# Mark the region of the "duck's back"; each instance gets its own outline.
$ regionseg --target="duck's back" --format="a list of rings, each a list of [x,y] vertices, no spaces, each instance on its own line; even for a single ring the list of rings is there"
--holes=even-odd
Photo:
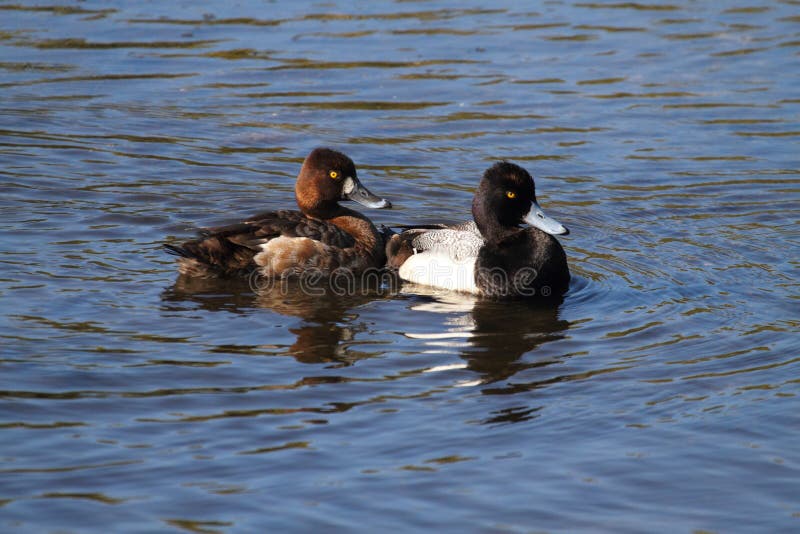
[[[171,253],[180,256],[179,270],[182,274],[204,277],[223,277],[238,276],[259,268],[258,256],[265,260],[264,253],[280,254],[283,266],[301,266],[313,255],[326,251],[330,259],[334,259],[335,252],[350,249],[355,246],[355,238],[347,232],[330,222],[309,218],[299,211],[289,210],[280,210],[261,213],[240,223],[207,229],[201,232],[201,238],[188,241],[179,246],[165,245]],[[281,277],[283,272],[270,273]]]
[[[265,239],[281,236],[290,238],[303,237],[319,241],[330,246],[340,248],[349,248],[355,245],[355,237],[329,221],[311,218],[299,211],[293,210],[279,210],[266,212],[255,215],[243,223],[257,228],[255,237]]]
[[[479,250],[483,246],[484,241],[473,220],[460,224],[421,232],[413,238],[411,242],[414,249],[419,252],[430,251],[439,251],[450,255],[455,261],[461,261],[477,257]]]
[[[433,225],[405,226],[401,233],[386,236],[387,244],[386,250],[388,267],[398,269],[412,256],[421,253],[432,253],[438,256],[447,257],[453,261],[462,262],[472,260],[477,257],[478,252],[484,241],[473,220],[454,225],[437,224]]]

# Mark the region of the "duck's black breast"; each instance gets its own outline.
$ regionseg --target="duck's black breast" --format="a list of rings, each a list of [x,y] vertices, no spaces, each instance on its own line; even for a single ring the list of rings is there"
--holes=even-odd
[[[567,290],[570,278],[565,252],[559,242],[552,236],[533,228],[526,228],[498,242],[487,242],[479,251],[475,266],[475,282],[482,294],[494,297],[546,297],[562,295]]]

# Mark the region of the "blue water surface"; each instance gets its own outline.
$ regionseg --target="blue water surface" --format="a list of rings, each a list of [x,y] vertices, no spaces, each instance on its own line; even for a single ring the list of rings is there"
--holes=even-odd
[[[383,0],[368,2],[121,2],[0,2],[0,529],[6,532],[259,532],[267,531],[608,532],[787,532],[800,530],[800,358],[798,268],[800,201],[800,10],[797,2],[472,2]],[[572,232],[562,239],[573,275],[570,291],[559,305],[494,302],[392,282],[315,295],[285,285],[255,292],[246,281],[209,282],[181,278],[160,244],[188,239],[198,227],[229,223],[259,211],[294,207],[294,180],[305,155],[316,146],[333,146],[354,158],[363,184],[394,203],[394,209],[367,212],[377,225],[465,221],[480,173],[500,158],[521,164],[535,176],[540,204]]]

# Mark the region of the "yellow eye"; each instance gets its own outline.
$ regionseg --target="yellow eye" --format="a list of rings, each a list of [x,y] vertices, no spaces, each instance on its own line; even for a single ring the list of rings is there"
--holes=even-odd
[[[506,194],[507,198],[512,199],[514,199],[516,196],[516,192],[512,191],[507,191]]]
[[[333,170],[332,170],[330,171],[329,172],[329,177],[332,179],[336,179],[339,177],[339,173],[337,171]]]

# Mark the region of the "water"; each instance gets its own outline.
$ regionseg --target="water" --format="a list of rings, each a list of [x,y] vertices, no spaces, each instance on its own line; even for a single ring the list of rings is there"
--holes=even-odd
[[[800,530],[800,337],[798,333],[798,217],[800,213],[800,96],[798,80],[800,9],[797,2],[543,3],[372,2],[0,3],[0,215],[1,219],[0,529],[31,532],[336,530],[782,532]],[[570,292],[557,308],[486,302],[404,286],[363,287],[347,296],[252,291],[242,283],[211,284],[181,279],[159,244],[188,238],[197,226],[221,224],[258,211],[293,206],[293,181],[303,157],[315,146],[339,147],[355,160],[364,184],[396,207],[367,213],[378,224],[464,220],[480,173],[497,159],[508,158],[535,174],[541,206],[572,230],[563,242],[574,276]]]

